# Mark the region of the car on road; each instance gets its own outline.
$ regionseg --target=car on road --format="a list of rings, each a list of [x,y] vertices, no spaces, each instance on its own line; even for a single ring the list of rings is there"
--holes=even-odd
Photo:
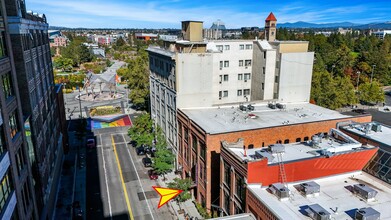
[[[143,146],[140,146],[136,148],[136,151],[137,155],[145,155],[145,150]]]
[[[151,181],[152,180],[157,180],[159,175],[155,172],[157,171],[155,171],[151,169],[152,170],[148,170],[148,175]]]
[[[142,163],[143,163],[145,167],[151,167],[152,166],[152,162],[151,158],[145,157],[142,159]]]
[[[95,148],[96,147],[95,140],[94,138],[91,138],[87,140],[87,142],[86,146],[91,149],[91,148]]]

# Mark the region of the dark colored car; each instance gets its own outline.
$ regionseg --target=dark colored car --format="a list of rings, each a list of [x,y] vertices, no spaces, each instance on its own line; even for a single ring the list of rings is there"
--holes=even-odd
[[[157,180],[159,175],[153,170],[151,169],[152,170],[148,170],[148,175],[151,180]]]
[[[143,146],[139,146],[141,147],[137,147],[136,150],[137,155],[145,155],[145,150]]]
[[[142,164],[143,163],[145,167],[151,167],[152,165],[152,160],[150,158],[146,157],[145,156],[142,160]]]
[[[129,143],[132,147],[136,147],[137,146],[137,142],[133,140],[132,139]]]
[[[92,139],[88,139],[87,142],[86,146],[89,148],[95,148],[96,147],[95,140],[96,139],[90,138]]]

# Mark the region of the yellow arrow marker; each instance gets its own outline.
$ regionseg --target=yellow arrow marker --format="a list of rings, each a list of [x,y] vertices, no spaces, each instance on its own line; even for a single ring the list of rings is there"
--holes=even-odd
[[[169,201],[174,198],[182,192],[183,190],[172,189],[168,188],[163,188],[155,186],[153,186],[154,190],[161,196],[158,206],[158,208],[159,208],[165,204]]]

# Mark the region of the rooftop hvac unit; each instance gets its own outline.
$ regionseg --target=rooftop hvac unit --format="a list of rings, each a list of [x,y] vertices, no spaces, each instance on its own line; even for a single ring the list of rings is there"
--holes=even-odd
[[[242,111],[247,111],[247,107],[241,104],[240,106],[239,104],[239,109]]]
[[[273,183],[275,184],[270,185],[269,189],[273,194],[277,196],[279,200],[284,200],[289,199],[289,190],[286,186],[281,183]]]
[[[299,184],[297,187],[300,192],[306,196],[313,195],[318,195],[320,192],[320,185],[313,181],[309,181],[311,182],[307,182]]]
[[[267,158],[269,162],[270,161],[273,161],[274,158],[273,155],[268,152],[269,151],[263,150],[257,150],[259,151],[255,151],[255,157],[256,159]]]
[[[272,109],[276,109],[276,105],[272,103],[270,103],[269,102],[268,107]]]
[[[319,135],[315,135],[313,136],[312,137],[311,146],[314,147],[318,147],[321,142],[321,137],[317,136]]]
[[[270,145],[269,148],[270,152],[273,153],[284,153],[285,151],[285,146],[281,144],[272,144],[274,145]]]
[[[327,220],[331,219],[331,214],[321,206],[317,204],[312,204],[314,205],[310,205],[308,209],[306,209],[306,211],[309,217],[314,220]]]
[[[371,128],[371,130],[377,132],[381,132],[382,130],[381,129],[381,125],[379,124],[373,124]]]
[[[374,200],[378,192],[375,190],[369,187],[364,184],[358,184],[354,185],[354,189],[353,187],[355,193],[362,198],[368,201],[373,200]]]
[[[250,104],[249,105],[248,103],[247,108],[249,111],[254,111],[255,108],[253,108],[255,107]]]
[[[368,208],[362,208],[356,211],[355,216],[355,220],[380,220],[380,213],[374,209],[370,207],[366,207]]]

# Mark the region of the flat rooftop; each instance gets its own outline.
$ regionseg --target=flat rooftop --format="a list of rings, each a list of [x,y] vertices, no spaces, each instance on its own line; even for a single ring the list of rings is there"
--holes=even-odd
[[[255,216],[253,214],[249,213],[241,213],[243,214],[239,214],[227,216],[215,218],[210,219],[212,220],[256,220]]]
[[[197,124],[207,133],[212,134],[227,133],[248,130],[267,128],[288,125],[340,119],[347,119],[352,118],[352,116],[344,115],[338,112],[312,104],[308,103],[288,104],[284,104],[285,108],[283,109],[273,109],[269,108],[267,103],[254,104],[254,110],[250,112],[244,112],[240,110],[238,104],[233,104],[230,106],[206,108],[179,109]]]
[[[388,126],[377,122],[372,122],[368,123],[353,123],[349,125],[341,127],[343,129],[357,135],[361,137],[365,137],[366,138],[390,147],[391,147],[391,127]],[[380,126],[380,130],[376,131],[376,129],[372,126]]]
[[[327,153],[333,154],[349,152],[352,152],[365,149],[371,149],[375,147],[371,146],[364,146],[359,142],[349,137],[336,129],[332,129],[330,133],[327,137],[321,138],[315,145],[313,141],[302,142],[287,144],[280,144],[280,146],[283,146],[285,151],[282,155],[282,161],[286,162],[299,160],[308,159],[321,156]],[[268,157],[268,164],[276,164],[279,162],[276,154],[270,152],[268,147],[248,149],[246,151],[246,156],[244,156],[244,149],[242,148],[229,147],[229,150],[244,161],[246,160],[250,162],[262,159]],[[262,151],[262,156],[257,156],[255,152],[259,152]],[[338,139],[334,137],[336,133],[339,137]],[[274,145],[277,146],[278,144]]]
[[[320,195],[305,197],[294,187],[298,184],[311,181],[309,180],[287,185],[291,193],[291,199],[284,201],[280,201],[275,195],[270,193],[266,187],[262,188],[257,184],[248,185],[247,188],[260,201],[272,211],[274,215],[281,219],[309,219],[304,210],[310,205],[318,204],[331,214],[331,219],[341,220],[354,219],[355,210],[366,207],[370,207],[381,213],[380,214],[380,219],[391,219],[391,186],[388,184],[372,176],[361,171],[357,172],[314,180],[318,184],[320,185]],[[374,201],[367,202],[351,192],[351,188],[356,184],[364,184],[377,191],[378,193]],[[334,211],[338,208],[336,212]]]
[[[159,54],[166,56],[171,57],[173,58],[175,55],[175,53],[165,49],[155,46],[149,46],[147,49],[147,51]]]

